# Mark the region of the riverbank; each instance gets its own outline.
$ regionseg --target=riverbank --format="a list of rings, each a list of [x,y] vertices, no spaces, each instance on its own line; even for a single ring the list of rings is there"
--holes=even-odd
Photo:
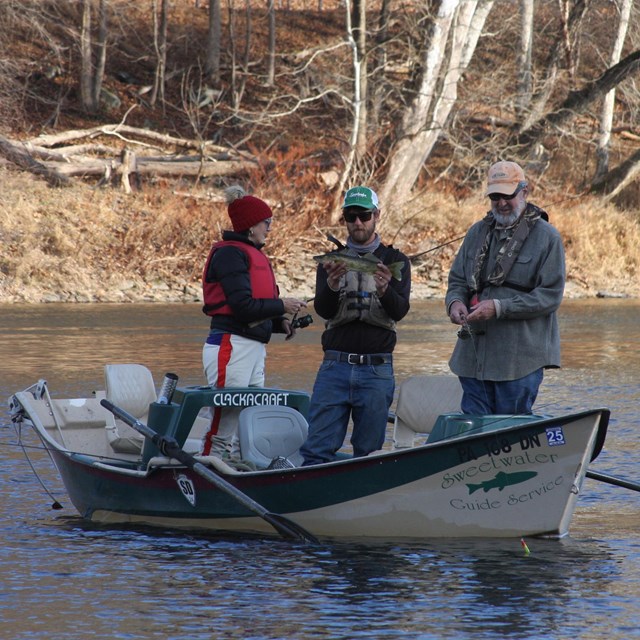
[[[4,247],[0,259],[0,303],[191,302],[201,301],[200,274],[210,247],[229,223],[220,191],[204,186],[198,190],[155,184],[128,195],[110,188],[98,188],[79,183],[63,189],[55,189],[29,175],[0,164],[0,235]],[[546,209],[565,242],[567,262],[566,297],[640,297],[640,223],[637,213],[625,212],[591,199],[562,200],[563,195],[534,186],[531,200]],[[412,262],[413,299],[443,298],[449,268],[468,226],[485,214],[487,204],[480,195],[460,202],[445,193],[424,193],[402,211],[385,211],[383,202],[381,236],[411,256],[423,254]],[[326,213],[331,204],[329,190],[294,202],[290,185],[265,184],[256,192],[272,205],[275,221],[265,251],[271,257],[282,294],[311,298],[314,294],[315,263],[312,257],[335,247],[325,238],[328,232],[341,239],[345,233],[343,226],[326,226]]]

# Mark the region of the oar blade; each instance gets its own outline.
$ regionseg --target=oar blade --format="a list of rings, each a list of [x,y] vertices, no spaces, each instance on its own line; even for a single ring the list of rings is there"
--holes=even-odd
[[[298,540],[312,544],[319,545],[320,541],[309,532],[288,518],[278,514],[268,512],[264,514],[264,519],[276,529],[283,536],[291,539]]]

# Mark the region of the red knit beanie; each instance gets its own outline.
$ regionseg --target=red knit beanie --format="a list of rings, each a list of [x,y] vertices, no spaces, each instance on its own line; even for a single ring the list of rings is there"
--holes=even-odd
[[[231,200],[228,205],[228,213],[232,223],[234,232],[240,232],[248,230],[251,226],[272,217],[273,213],[269,206],[262,200],[254,196],[244,194],[240,187],[235,193],[228,194],[235,187],[230,187],[227,191],[227,201]],[[234,200],[232,196],[236,196]]]

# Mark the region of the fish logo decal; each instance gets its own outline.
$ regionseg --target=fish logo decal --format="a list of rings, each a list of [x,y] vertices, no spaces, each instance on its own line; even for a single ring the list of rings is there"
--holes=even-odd
[[[467,484],[469,491],[469,495],[473,494],[474,492],[482,489],[485,493],[492,489],[497,488],[501,491],[506,487],[524,482],[538,475],[537,472],[524,472],[507,473],[499,471],[493,479],[485,481],[479,484]]]

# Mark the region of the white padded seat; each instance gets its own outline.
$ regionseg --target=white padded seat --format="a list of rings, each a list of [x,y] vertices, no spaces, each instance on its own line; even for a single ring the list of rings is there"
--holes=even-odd
[[[296,466],[300,466],[304,460],[298,451],[307,438],[308,430],[308,423],[302,414],[294,408],[285,406],[254,406],[243,409],[239,416],[239,430],[240,452],[241,458],[252,462],[259,468],[267,468],[274,458],[285,457]]]
[[[152,374],[145,366],[138,364],[110,364],[105,366],[105,387],[106,399],[146,424],[150,404],[157,400],[156,391]],[[114,452],[121,453],[140,454],[145,437],[135,430],[116,418],[109,412],[110,418],[107,423],[106,428],[108,441]]]
[[[438,417],[442,414],[459,412],[462,395],[462,390],[458,377],[450,375],[411,376],[400,384],[395,416],[393,439],[393,449],[412,447],[416,436],[430,433]]]

